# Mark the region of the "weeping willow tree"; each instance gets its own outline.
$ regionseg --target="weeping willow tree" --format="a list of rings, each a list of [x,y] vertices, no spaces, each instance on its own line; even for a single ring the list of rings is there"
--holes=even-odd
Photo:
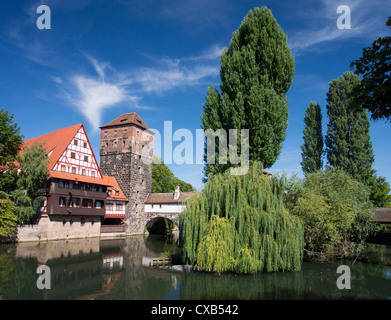
[[[304,244],[304,236],[303,224],[299,218],[290,214],[283,206],[283,196],[285,179],[265,176],[261,165],[256,161],[245,175],[230,175],[229,170],[223,174],[217,174],[207,182],[202,193],[188,200],[186,209],[180,220],[181,242],[185,262],[193,264],[197,270],[215,272],[222,272],[229,271],[239,273],[247,273],[281,271],[295,271],[301,268]]]

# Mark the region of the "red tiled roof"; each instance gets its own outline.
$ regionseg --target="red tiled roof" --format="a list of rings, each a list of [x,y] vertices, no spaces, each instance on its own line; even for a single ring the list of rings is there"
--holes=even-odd
[[[97,178],[52,170],[55,165],[63,153],[69,145],[81,127],[85,130],[83,124],[78,124],[64,128],[24,141],[24,146],[21,152],[23,155],[23,150],[28,147],[35,143],[43,143],[49,158],[48,168],[50,177],[64,179],[72,181],[77,181],[100,185],[109,186],[110,182],[102,178]]]
[[[114,177],[107,176],[103,176],[103,178],[109,182],[110,186],[108,187],[108,191],[111,191],[111,195],[107,197],[107,200],[129,201],[128,200],[123,193],[116,180]],[[115,191],[118,191],[118,197],[116,194],[115,196]]]
[[[189,197],[198,193],[199,192],[180,192],[180,194],[179,199],[175,200],[174,199],[174,193],[150,193],[147,198],[145,202],[145,204],[166,203],[176,203],[185,202]]]
[[[123,114],[105,125],[100,127],[101,128],[109,127],[118,126],[129,124],[134,124],[144,129],[149,129],[148,127],[138,115],[134,112],[132,113]]]
[[[78,124],[72,126],[57,130],[38,137],[37,137],[24,141],[24,148],[30,146],[35,142],[39,143],[43,143],[48,154],[49,161],[48,168],[50,171],[59,159],[62,154],[78,131],[84,124]]]
[[[59,171],[50,171],[50,177],[55,178],[57,178],[71,181],[88,183],[106,186],[110,186],[113,184],[107,180],[103,178],[99,178],[68,173]]]

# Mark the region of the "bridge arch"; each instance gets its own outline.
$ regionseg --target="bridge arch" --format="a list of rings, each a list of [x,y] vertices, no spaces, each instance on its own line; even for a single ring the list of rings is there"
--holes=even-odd
[[[149,233],[151,234],[158,233],[156,234],[161,234],[165,233],[166,229],[168,228],[172,231],[179,231],[178,216],[180,215],[176,214],[164,214],[159,213],[155,214],[151,214],[147,217],[144,230]]]

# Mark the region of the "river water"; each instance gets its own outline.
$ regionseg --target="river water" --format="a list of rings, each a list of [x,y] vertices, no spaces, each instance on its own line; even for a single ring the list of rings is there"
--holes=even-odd
[[[319,263],[304,262],[301,271],[285,273],[280,272],[249,275],[223,274],[220,275],[186,270],[173,270],[172,266],[166,267],[150,266],[150,258],[168,255],[176,250],[176,245],[160,236],[151,235],[147,237],[140,236],[114,239],[90,239],[12,244],[0,244],[0,299],[50,300],[67,299],[75,300],[108,299],[146,299],[150,300],[203,299],[231,300],[248,299],[298,300],[313,299],[377,299],[387,300],[391,299],[391,246],[369,244],[356,261],[348,260]],[[351,272],[351,289],[337,289],[337,280],[342,274],[336,273],[339,265],[348,265]],[[43,281],[37,271],[37,266],[45,265],[50,268],[50,283]],[[38,282],[50,285],[50,289],[38,289],[37,284]],[[49,274],[44,272],[42,277]]]

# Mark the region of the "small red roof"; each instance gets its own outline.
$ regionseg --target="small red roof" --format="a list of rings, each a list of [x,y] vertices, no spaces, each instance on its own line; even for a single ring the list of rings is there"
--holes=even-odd
[[[111,185],[107,188],[109,192],[110,190],[111,192],[111,193],[107,198],[107,200],[113,200],[124,201],[128,201],[128,200],[123,193],[116,180],[114,177],[107,176],[103,176],[103,178]],[[118,195],[116,195],[116,190],[118,193]]]

